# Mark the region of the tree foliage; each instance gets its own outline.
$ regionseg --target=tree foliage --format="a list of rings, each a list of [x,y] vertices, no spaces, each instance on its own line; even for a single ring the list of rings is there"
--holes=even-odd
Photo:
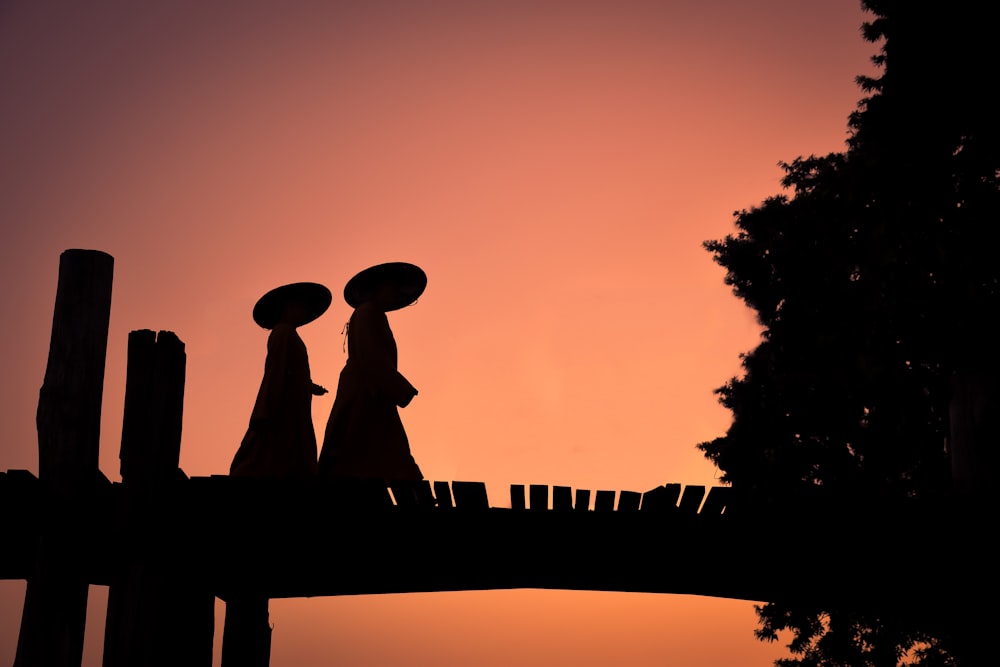
[[[763,328],[761,344],[743,357],[743,374],[717,390],[734,419],[726,435],[698,446],[723,472],[724,481],[776,500],[810,489],[833,497],[932,498],[948,492],[949,466],[947,453],[949,385],[952,372],[977,362],[987,341],[983,333],[998,305],[1000,272],[994,257],[1000,247],[1000,114],[992,91],[998,63],[986,5],[965,0],[935,5],[894,0],[863,0],[872,18],[862,28],[865,38],[882,44],[874,59],[882,76],[857,78],[865,95],[849,118],[850,137],[844,152],[798,158],[782,164],[784,192],[735,215],[736,233],[704,245],[727,271],[726,282],[756,313]],[[772,641],[782,629],[794,631],[790,649],[797,658],[779,661],[778,665],[946,665],[955,659],[939,638],[873,614],[769,605],[759,608],[759,638]]]

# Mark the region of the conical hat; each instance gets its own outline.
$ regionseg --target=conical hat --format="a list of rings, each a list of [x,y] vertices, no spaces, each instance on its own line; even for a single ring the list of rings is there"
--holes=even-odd
[[[301,326],[313,321],[323,314],[330,306],[332,299],[332,295],[329,289],[320,283],[302,282],[280,286],[268,292],[258,300],[253,310],[253,319],[260,326],[267,329],[272,329],[278,322],[282,316],[286,305],[290,303],[299,303],[305,306],[303,317],[298,321],[290,323],[296,327]]]
[[[426,287],[427,277],[423,270],[413,264],[404,262],[391,262],[373,266],[363,270],[350,279],[344,289],[344,299],[353,309],[370,299],[384,282],[390,282],[395,287],[396,297],[385,310],[395,310],[408,306],[418,299]]]

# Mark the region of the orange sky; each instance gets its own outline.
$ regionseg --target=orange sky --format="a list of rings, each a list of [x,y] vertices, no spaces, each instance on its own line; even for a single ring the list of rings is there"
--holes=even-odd
[[[429,479],[486,481],[493,506],[504,506],[511,482],[644,491],[663,483],[714,484],[717,473],[694,446],[724,433],[730,419],[712,392],[739,370],[739,354],[754,347],[759,330],[700,243],[732,231],[732,213],[779,192],[779,160],[843,149],[847,117],[860,96],[853,77],[870,72],[874,47],[858,34],[864,17],[857,0],[724,2],[665,1],[401,2],[235,2],[7,2],[0,4],[0,307],[8,314],[0,354],[0,417],[4,426],[0,469],[38,469],[34,415],[46,359],[59,257],[64,248],[100,248],[116,258],[102,428],[101,468],[117,481],[127,334],[141,328],[173,330],[186,344],[188,363],[181,467],[190,475],[224,474],[243,434],[262,372],[266,335],[249,317],[256,298],[278,284],[311,279],[330,286],[335,303],[324,317],[302,329],[315,380],[332,391],[314,401],[314,426],[322,434],[343,361],[341,328],[351,312],[340,296],[345,280],[366,265],[410,260],[426,269],[429,287],[416,306],[389,315],[400,350],[400,369],[421,393],[402,414],[416,460]],[[404,654],[413,665],[769,665],[784,649],[755,642],[752,603],[690,597],[547,591],[500,591],[273,601],[273,665],[384,665]],[[12,663],[24,583],[0,581],[0,662]],[[100,629],[106,590],[93,588],[85,665],[100,665]]]

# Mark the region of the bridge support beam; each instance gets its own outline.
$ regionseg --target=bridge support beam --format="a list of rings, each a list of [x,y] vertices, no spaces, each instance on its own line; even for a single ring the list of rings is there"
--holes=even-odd
[[[269,622],[268,597],[248,595],[227,599],[221,663],[222,667],[268,667],[269,663],[271,640],[271,628]]]

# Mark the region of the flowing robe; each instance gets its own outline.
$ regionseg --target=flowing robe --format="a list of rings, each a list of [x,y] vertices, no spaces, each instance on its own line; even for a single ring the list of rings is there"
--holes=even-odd
[[[419,480],[424,478],[411,454],[407,437],[396,406],[406,406],[418,392],[397,369],[397,347],[385,313],[371,304],[361,304],[355,309],[348,326],[348,359],[340,375],[337,393],[326,428],[319,460],[319,471],[322,476],[399,480]]]
[[[317,474],[317,445],[311,410],[312,384],[306,347],[294,328],[287,324],[277,324],[268,336],[264,375],[250,419],[250,425],[232,462],[230,472],[231,476],[291,478],[307,478]]]

